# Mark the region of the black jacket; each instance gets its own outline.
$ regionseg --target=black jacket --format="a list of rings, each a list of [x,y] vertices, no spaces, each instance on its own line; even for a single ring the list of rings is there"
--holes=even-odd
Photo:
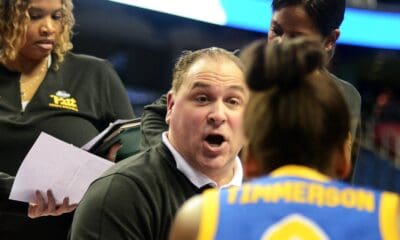
[[[2,213],[6,213],[26,216],[27,214],[27,204],[25,203],[9,200],[9,196],[14,179],[14,178],[4,173],[0,172],[0,214]]]
[[[106,240],[135,239],[158,240],[167,239],[171,222],[175,214],[184,201],[202,191],[195,186],[177,169],[175,161],[171,153],[163,143],[159,143],[158,145],[146,151],[128,158],[118,163],[106,172],[90,186],[83,199],[80,203],[75,213],[71,230],[71,240]]]

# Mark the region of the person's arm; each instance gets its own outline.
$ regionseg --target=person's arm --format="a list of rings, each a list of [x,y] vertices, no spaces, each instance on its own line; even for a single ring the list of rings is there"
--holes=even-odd
[[[151,104],[144,107],[144,111],[142,116],[141,125],[141,136],[140,149],[145,150],[161,142],[161,133],[168,130],[168,126],[165,121],[165,117],[167,112],[167,105],[166,94],[161,96],[161,97]]]
[[[25,203],[9,200],[9,195],[11,191],[12,185],[14,181],[14,177],[8,175],[4,173],[0,172],[0,213],[5,213],[19,215],[26,215],[27,213],[28,205]]]
[[[108,84],[106,87],[107,104],[105,105],[106,109],[106,116],[109,122],[112,122],[118,119],[131,119],[135,117],[133,111],[131,103],[128,96],[127,91],[120,78],[116,72],[113,68],[112,65],[107,62],[105,69],[104,69],[108,79]]]
[[[396,210],[397,214],[395,215],[397,215],[396,220],[396,226],[395,226],[397,230],[397,237],[399,240],[400,236],[400,198],[398,198],[397,204],[398,208],[397,206],[397,212]]]
[[[355,174],[356,166],[358,163],[358,157],[360,153],[361,143],[361,137],[362,139],[361,132],[361,119],[358,119],[358,125],[357,125],[355,134],[354,139],[352,144],[351,159],[352,166],[351,171],[348,178],[343,180],[352,183],[356,182],[355,181]]]
[[[394,193],[388,192],[383,192],[380,197],[379,214],[380,218],[379,219],[379,223],[381,234],[381,239],[400,239],[400,199],[399,195]]]
[[[146,187],[140,187],[131,179],[121,174],[116,174],[96,180],[89,188],[75,212],[71,229],[70,240],[78,240],[82,239],[89,240],[107,240],[111,239],[115,240],[126,239],[153,239],[151,226],[155,224],[152,213],[156,210],[150,207],[154,202],[150,199],[151,193],[145,191]]]
[[[14,178],[5,173],[1,172],[0,173],[0,199],[8,199],[14,179]]]
[[[354,180],[356,165],[358,162],[358,156],[360,152],[361,142],[362,137],[361,128],[361,97],[359,93],[355,90],[353,95],[351,107],[350,106],[351,119],[350,124],[351,122],[351,131],[353,140],[352,143],[351,159],[352,165],[351,172],[349,175],[348,179],[345,179],[345,181],[350,182],[354,182]]]

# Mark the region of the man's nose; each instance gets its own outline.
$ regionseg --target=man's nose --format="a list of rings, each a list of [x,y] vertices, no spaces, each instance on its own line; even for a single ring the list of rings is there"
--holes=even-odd
[[[226,121],[226,107],[224,103],[220,102],[216,102],[213,104],[208,116],[208,122],[213,125],[216,126],[218,126],[222,124]]]

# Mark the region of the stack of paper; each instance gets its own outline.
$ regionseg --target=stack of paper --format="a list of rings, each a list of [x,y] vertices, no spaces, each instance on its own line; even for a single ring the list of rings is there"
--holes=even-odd
[[[115,164],[114,163],[104,159],[72,145],[73,144],[66,143],[47,134],[42,132],[26,156],[17,173],[9,199],[18,201],[29,202],[34,199],[35,191],[39,190],[44,193],[48,190],[51,189],[55,197],[57,204],[61,204],[64,198],[69,196],[70,204],[79,203],[90,184],[102,174],[106,170]]]

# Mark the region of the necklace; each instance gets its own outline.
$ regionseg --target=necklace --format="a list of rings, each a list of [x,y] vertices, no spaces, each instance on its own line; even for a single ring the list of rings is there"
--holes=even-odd
[[[44,78],[47,72],[47,62],[45,62],[39,69],[31,74],[27,75],[28,74],[22,74],[20,80],[20,91],[21,101],[25,102],[29,102],[32,98],[33,97]]]

